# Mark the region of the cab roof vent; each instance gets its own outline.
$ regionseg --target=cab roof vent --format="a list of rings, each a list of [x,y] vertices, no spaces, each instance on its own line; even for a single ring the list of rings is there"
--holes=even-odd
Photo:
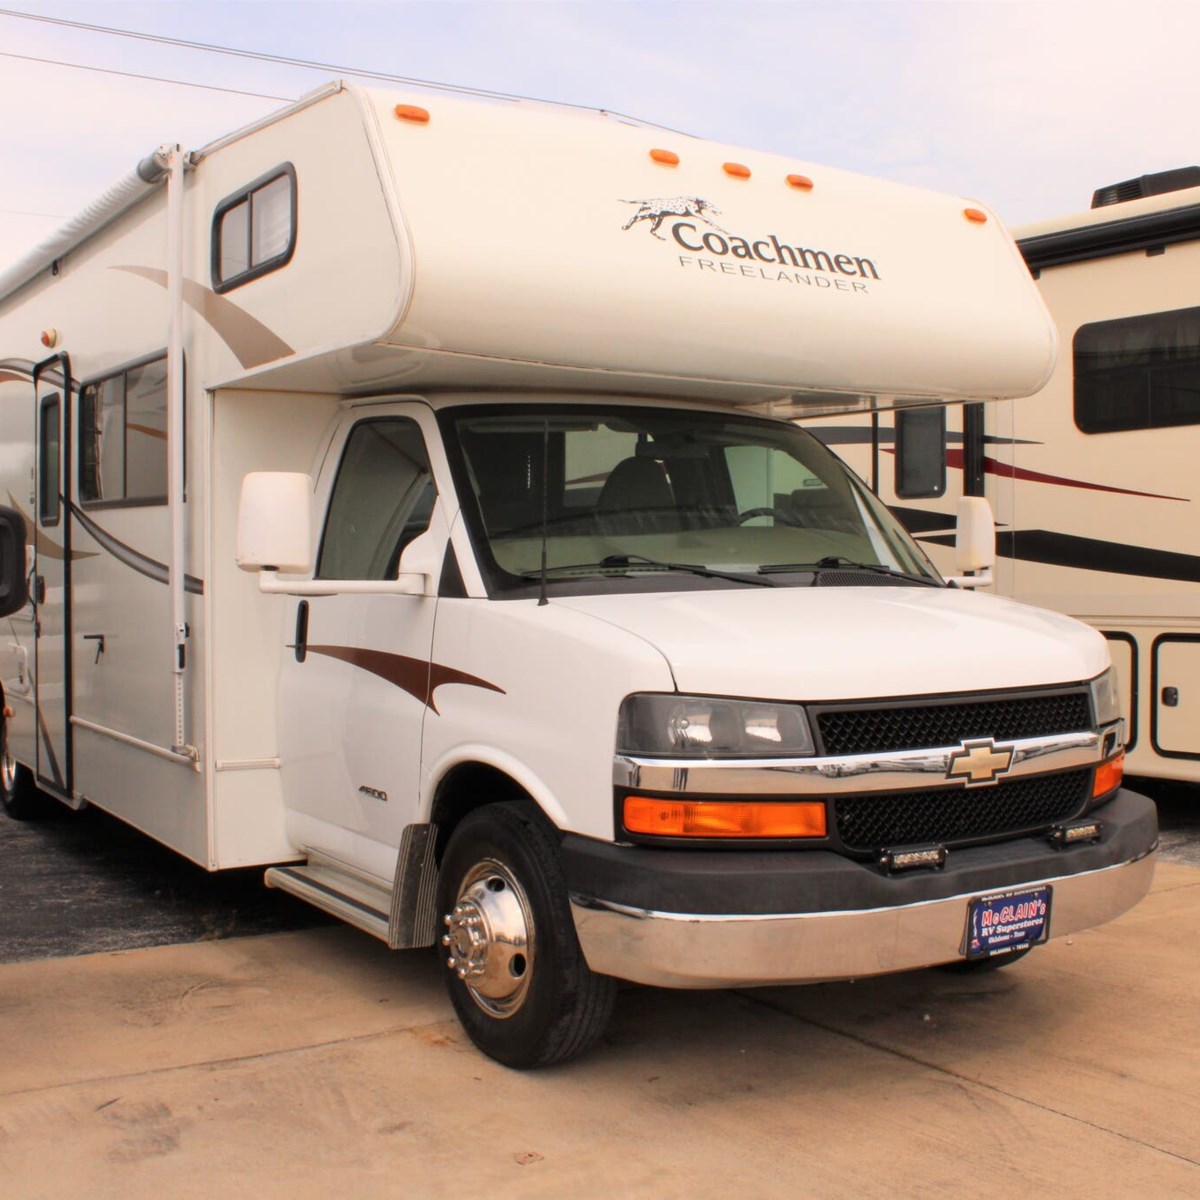
[[[1094,192],[1091,207],[1094,209],[1137,199],[1200,186],[1200,166],[1190,166],[1146,175],[1103,187]]]

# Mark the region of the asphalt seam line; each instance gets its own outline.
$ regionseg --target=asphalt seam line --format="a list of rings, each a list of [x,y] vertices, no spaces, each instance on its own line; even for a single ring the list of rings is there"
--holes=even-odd
[[[1075,1122],[1193,1166],[1200,1167],[1200,1161],[1074,1114],[961,1073],[908,1052],[876,1042],[862,1036],[795,1013],[784,1007],[744,990],[735,989],[740,996],[752,1003],[784,1016],[837,1036],[843,1037],[864,1047],[882,1052],[949,1077],[961,1083],[968,1084]]]

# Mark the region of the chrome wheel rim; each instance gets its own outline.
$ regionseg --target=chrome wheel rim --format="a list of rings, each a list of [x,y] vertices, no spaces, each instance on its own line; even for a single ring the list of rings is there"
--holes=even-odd
[[[5,795],[11,796],[15,789],[17,765],[14,759],[5,752],[0,757],[0,781]]]
[[[522,885],[505,865],[494,859],[484,859],[469,870],[461,882],[453,911],[442,917],[447,930],[440,941],[447,951],[446,966],[456,973],[477,1006],[492,1017],[507,1018],[519,1011],[528,993],[534,965],[534,928],[528,899]]]

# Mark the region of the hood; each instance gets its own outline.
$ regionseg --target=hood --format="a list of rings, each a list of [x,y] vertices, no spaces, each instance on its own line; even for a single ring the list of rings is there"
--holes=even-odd
[[[680,692],[816,702],[1024,688],[1077,682],[1099,675],[1110,663],[1106,644],[1101,634],[1073,619],[1001,598],[962,590],[919,587],[777,588],[561,597],[552,602],[620,627],[654,645],[667,658]]]

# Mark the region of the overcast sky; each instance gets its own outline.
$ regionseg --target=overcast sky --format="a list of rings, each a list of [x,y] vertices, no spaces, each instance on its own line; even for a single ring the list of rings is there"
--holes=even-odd
[[[608,108],[695,134],[958,193],[988,202],[1010,225],[1085,209],[1096,186],[1198,161],[1200,3],[1127,0],[418,0],[257,2],[252,0],[8,3],[0,9],[323,63],[342,68],[309,70],[0,14],[0,268],[22,254],[163,141],[194,147],[278,107],[279,101],[212,89],[220,88],[290,99],[354,68]],[[84,66],[206,85],[207,89],[79,69]]]

